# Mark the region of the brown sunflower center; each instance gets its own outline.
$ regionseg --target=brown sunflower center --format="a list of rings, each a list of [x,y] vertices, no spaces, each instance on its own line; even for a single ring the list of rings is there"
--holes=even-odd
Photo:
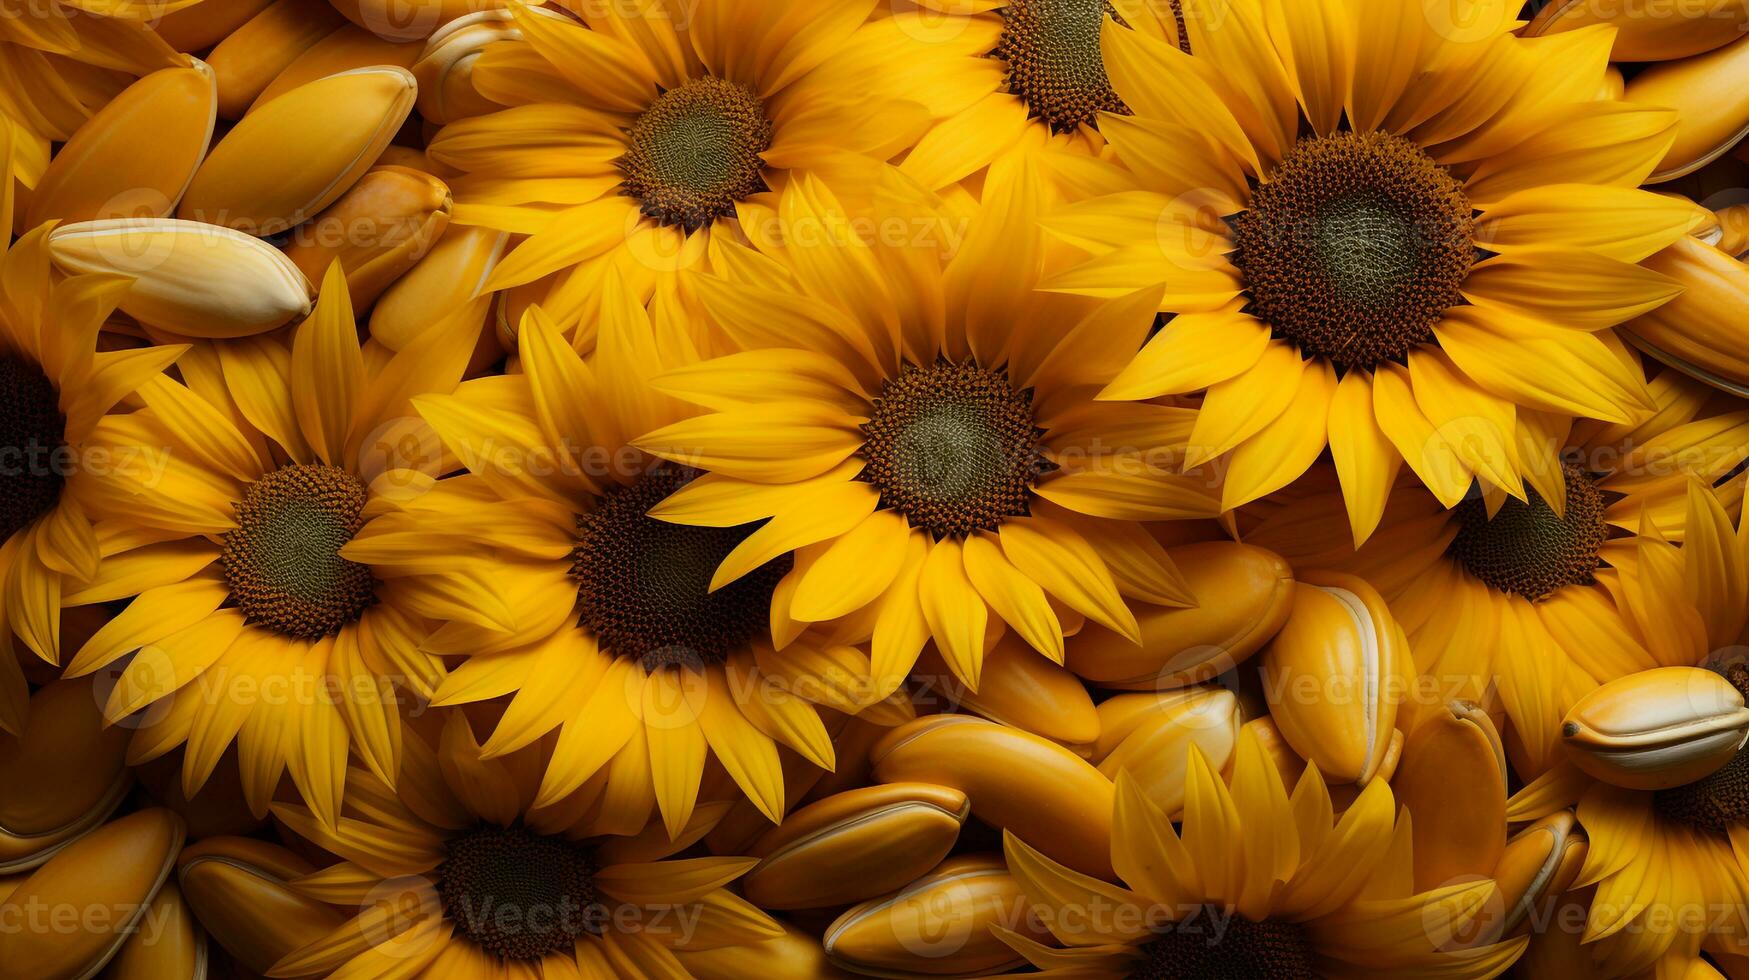
[[[65,443],[65,418],[59,409],[57,389],[36,364],[16,355],[0,357],[0,540],[5,540],[51,511],[58,504],[65,482],[64,462],[56,458]]]
[[[1460,527],[1447,552],[1471,573],[1498,591],[1514,593],[1535,602],[1568,585],[1591,584],[1600,562],[1599,550],[1608,538],[1604,496],[1592,479],[1574,466],[1565,465],[1566,511],[1560,516],[1527,484],[1525,503],[1509,498],[1492,518],[1488,517],[1484,500],[1477,498],[1467,499],[1453,510]]]
[[[579,540],[573,552],[571,573],[578,586],[579,625],[590,630],[603,648],[621,656],[636,658],[645,669],[719,663],[769,628],[769,605],[774,588],[794,564],[788,555],[775,559],[712,593],[708,587],[719,564],[759,526],[705,527],[671,523],[647,516],[647,510],[695,478],[695,471],[672,467],[652,469],[631,486],[611,491],[591,513],[578,517]]]
[[[1313,970],[1311,948],[1301,924],[1271,919],[1256,921],[1205,907],[1204,911],[1160,932],[1143,947],[1145,958],[1130,975],[1135,980],[1314,980],[1319,975]]]
[[[225,535],[220,561],[233,600],[251,623],[293,637],[311,640],[333,634],[358,619],[376,600],[375,581],[368,566],[342,558],[338,553],[361,528],[368,491],[359,480],[339,467],[294,463],[254,481],[235,508],[237,527]]]
[[[690,231],[735,212],[736,203],[765,189],[760,154],[770,147],[774,130],[760,98],[748,86],[711,77],[698,77],[661,94],[635,121],[628,133],[628,150],[620,161],[623,193],[640,200],[643,213],[662,223],[680,225]]]
[[[1721,768],[1695,782],[1654,792],[1654,807],[1663,817],[1702,830],[1723,835],[1732,824],[1749,823],[1749,750],[1741,750]],[[1749,698],[1749,667],[1737,662],[1724,667],[1712,667],[1727,677],[1745,698]]]
[[[489,953],[506,960],[536,960],[553,953],[568,953],[588,933],[601,933],[604,908],[594,882],[597,867],[589,847],[560,837],[540,835],[519,824],[508,828],[484,824],[448,840],[444,858],[433,873],[441,907],[458,932]]]
[[[1109,0],[1012,0],[1001,11],[1004,25],[994,55],[1006,64],[1008,89],[1023,100],[1031,112],[1057,132],[1069,131],[1080,125],[1096,126],[1099,111],[1128,114],[1129,110],[1113,90],[1103,64],[1100,45],[1101,26],[1106,16],[1123,23]]]
[[[1030,389],[1015,390],[1004,370],[981,368],[969,359],[958,363],[939,361],[927,368],[905,364],[896,378],[887,379],[862,430],[866,439],[857,454],[866,462],[859,478],[873,484],[880,492],[881,505],[901,511],[913,525],[927,528],[938,537],[963,537],[977,530],[995,530],[1006,518],[1028,514],[1031,484],[1054,466],[1043,455]]]
[[[1343,367],[1371,368],[1386,360],[1402,361],[1411,349],[1434,340],[1433,328],[1445,310],[1461,302],[1460,288],[1476,258],[1472,209],[1459,181],[1411,141],[1383,132],[1359,134],[1346,131],[1301,139],[1253,193],[1252,208],[1233,217],[1234,263],[1243,273],[1252,312],[1270,325],[1275,334],[1309,355],[1328,358]]]

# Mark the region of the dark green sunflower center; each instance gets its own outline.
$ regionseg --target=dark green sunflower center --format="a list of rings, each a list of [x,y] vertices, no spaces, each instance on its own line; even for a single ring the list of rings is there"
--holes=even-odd
[[[647,516],[647,510],[695,478],[696,472],[667,466],[651,470],[633,485],[611,491],[591,513],[578,517],[579,540],[574,550],[571,573],[578,585],[579,624],[593,633],[602,647],[617,655],[636,658],[645,669],[719,663],[768,629],[771,594],[794,562],[785,554],[712,593],[708,587],[719,564],[759,526],[705,527],[670,523]]]
[[[1721,768],[1695,782],[1654,792],[1654,808],[1665,818],[1711,833],[1724,834],[1731,825],[1749,823],[1749,749],[1740,751]],[[1737,663],[1712,668],[1725,675],[1745,698],[1749,698],[1749,667]]]
[[[594,882],[597,867],[589,847],[560,837],[540,835],[521,825],[506,827],[483,825],[452,838],[445,846],[445,857],[433,873],[441,907],[457,931],[485,951],[506,960],[537,960],[554,953],[569,953],[586,934],[601,932],[603,907]]]
[[[1559,515],[1527,484],[1525,502],[1509,498],[1492,518],[1488,517],[1485,502],[1477,497],[1463,501],[1453,511],[1460,527],[1447,552],[1471,573],[1498,591],[1517,594],[1535,602],[1568,585],[1591,584],[1600,562],[1599,550],[1608,538],[1603,493],[1587,475],[1571,465],[1565,465],[1566,502],[1564,515]]]
[[[57,389],[36,364],[16,355],[0,356],[0,540],[5,540],[54,509],[59,501],[65,482],[65,461],[58,458],[65,443],[65,418],[59,409]]]
[[[343,626],[356,621],[376,600],[374,579],[368,566],[342,558],[339,553],[363,525],[367,490],[356,477],[334,466],[295,464],[278,469],[253,483],[235,509],[237,527],[225,535],[220,562],[234,602],[250,622],[288,636],[311,640],[337,633]]]
[[[1002,9],[1003,27],[995,54],[1006,66],[1009,90],[1024,101],[1032,114],[1060,133],[1082,125],[1096,126],[1099,111],[1128,114],[1129,110],[1113,90],[1103,64],[1100,45],[1101,24],[1107,16],[1122,22],[1109,0],[1012,0]]]
[[[1318,975],[1314,970],[1312,952],[1303,927],[1296,923],[1267,919],[1259,922],[1205,907],[1202,913],[1183,919],[1179,924],[1161,931],[1142,947],[1145,958],[1130,975],[1135,980],[1314,980]]]
[[[711,77],[699,77],[663,93],[637,118],[628,133],[628,152],[621,158],[622,192],[639,200],[643,213],[664,224],[680,225],[690,231],[735,212],[736,203],[765,189],[760,155],[771,146],[773,128],[761,100],[748,86]]]
[[[1028,514],[1031,486],[1042,473],[1055,467],[1043,455],[1030,389],[1015,390],[1004,370],[981,368],[969,359],[958,363],[940,361],[927,368],[905,364],[896,378],[887,379],[862,430],[866,440],[857,453],[866,463],[859,477],[879,489],[881,505],[901,511],[914,526],[924,527],[939,537],[963,537],[977,530],[994,530],[1007,518]]]
[[[1307,355],[1325,357],[1344,367],[1371,368],[1386,360],[1402,361],[1411,349],[1434,340],[1433,328],[1445,310],[1463,301],[1459,290],[1476,258],[1472,209],[1459,181],[1411,141],[1388,133],[1342,133],[1302,138],[1253,193],[1252,208],[1231,218],[1235,264],[1243,273],[1251,311]]]

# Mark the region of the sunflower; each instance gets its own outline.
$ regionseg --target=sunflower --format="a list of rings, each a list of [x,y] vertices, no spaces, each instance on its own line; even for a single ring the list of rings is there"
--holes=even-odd
[[[1393,977],[1491,978],[1506,970],[1524,949],[1525,939],[1488,944],[1465,941],[1498,889],[1485,878],[1416,893],[1411,885],[1411,827],[1408,815],[1398,816],[1388,783],[1375,779],[1337,820],[1322,776],[1310,765],[1289,794],[1274,762],[1249,728],[1241,734],[1230,789],[1198,747],[1191,752],[1181,830],[1125,774],[1118,777],[1111,857],[1123,885],[1111,885],[1058,865],[1010,833],[1004,835],[1007,863],[1062,948],[1046,947],[1006,929],[997,931],[1046,976],[1086,978],[1237,976],[1289,978],[1371,976],[1384,969]]]
[[[274,804],[274,812],[292,831],[343,860],[289,883],[293,889],[357,913],[332,933],[284,956],[269,972],[274,977],[455,977],[485,980],[527,970],[531,975],[648,978],[690,977],[674,952],[756,944],[785,935],[780,925],[724,887],[756,864],[756,859],[732,857],[669,858],[711,829],[703,811],[676,842],[661,833],[605,838],[598,835],[585,811],[616,804],[605,774],[550,809],[533,805],[547,762],[534,749],[496,759],[485,758],[463,713],[449,711],[429,743],[416,731],[407,732],[407,765],[400,795],[361,767],[349,769],[346,816],[336,830],[299,804]]]
[[[869,20],[877,0],[722,0],[698,6],[674,0],[642,0],[632,4],[584,5],[580,20],[518,4],[510,12],[520,36],[488,44],[471,68],[472,86],[489,101],[508,108],[450,122],[431,138],[430,159],[461,172],[455,182],[455,221],[527,236],[492,272],[484,287],[490,292],[553,277],[537,294],[548,315],[569,333],[580,328],[587,346],[604,277],[626,277],[647,294],[653,278],[699,259],[688,238],[734,234],[766,219],[756,204],[761,194],[799,172],[834,175],[846,186],[870,189],[894,184],[879,174],[883,162],[909,146],[929,127],[941,73],[937,52],[912,40],[891,19]]]
[[[1031,290],[1045,256],[1033,225],[1037,189],[1027,157],[991,169],[982,206],[956,255],[944,266],[937,255],[844,234],[766,253],[723,248],[732,277],[696,277],[694,289],[728,341],[745,349],[658,377],[658,387],[711,409],[640,437],[636,446],[707,473],[650,511],[664,521],[707,527],[767,522],[716,569],[710,587],[728,589],[769,560],[795,563],[773,603],[777,643],[807,624],[844,619],[872,640],[870,669],[877,693],[897,688],[931,637],[958,677],[976,690],[986,649],[1008,628],[1050,659],[1063,662],[1063,637],[1089,620],[1139,643],[1134,602],[1194,606],[1193,590],[1141,522],[1213,516],[1218,496],[1203,477],[1177,474],[1192,412],[1168,404],[1096,403],[1090,398],[1153,322],[1150,296],[1102,306]],[[844,212],[822,184],[803,179],[785,190],[779,209],[791,227],[844,228]]]
[[[1647,553],[1684,534],[1691,480],[1718,481],[1749,456],[1749,412],[1703,385],[1667,370],[1648,385],[1656,413],[1642,424],[1571,423],[1564,417],[1522,410],[1503,451],[1521,462],[1527,486],[1524,501],[1487,486],[1448,510],[1419,487],[1399,479],[1374,539],[1356,549],[1342,519],[1343,501],[1327,469],[1320,468],[1292,493],[1299,499],[1253,504],[1262,520],[1245,535],[1248,542],[1277,550],[1297,567],[1328,567],[1358,574],[1379,588],[1408,634],[1419,671],[1438,679],[1445,697],[1485,700],[1493,686],[1512,724],[1506,736],[1519,774],[1531,779],[1552,765],[1562,714],[1587,689],[1650,664],[1682,662],[1688,655],[1681,636],[1670,628],[1669,609],[1683,601],[1681,589]],[[1741,486],[1732,482],[1726,492],[1739,502]]]
[[[524,314],[518,338],[521,374],[471,380],[451,394],[415,398],[416,407],[468,472],[450,481],[474,500],[474,512],[456,523],[473,541],[487,579],[500,584],[513,613],[515,629],[504,633],[471,621],[446,624],[426,644],[435,654],[466,656],[435,690],[434,704],[445,706],[510,697],[502,719],[484,745],[489,757],[516,750],[558,730],[556,749],[536,803],[548,806],[605,770],[621,793],[646,808],[618,830],[633,833],[656,805],[672,833],[681,833],[697,803],[712,755],[760,812],[776,822],[786,809],[782,745],[820,768],[833,768],[834,748],[816,708],[798,695],[800,683],[825,671],[849,678],[856,654],[823,632],[801,637],[779,658],[770,641],[771,596],[792,565],[787,554],[761,554],[729,588],[709,589],[713,571],[727,557],[745,555],[762,544],[749,520],[718,527],[691,527],[650,519],[648,509],[697,477],[696,470],[652,457],[629,445],[631,437],[697,411],[649,387],[649,375],[697,360],[688,325],[673,316],[666,290],[649,310],[617,282],[608,282],[595,351],[585,360],[537,305]],[[873,702],[846,682],[835,704],[853,713]],[[828,700],[834,689],[808,690],[811,700]]]
[[[25,721],[29,692],[11,643],[14,636],[44,661],[59,663],[61,607],[83,601],[80,596],[99,576],[100,557],[111,534],[94,526],[87,492],[109,464],[91,451],[117,405],[186,352],[186,345],[99,351],[99,331],[130,285],[129,280],[107,276],[55,277],[50,270],[46,225],[30,231],[9,248],[0,243],[0,390],[4,390],[6,428],[0,439],[0,483],[5,485],[7,502],[0,512],[0,562],[6,593],[0,660],[0,730],[17,733]],[[12,218],[11,169],[0,154],[0,226],[9,227]]]
[[[1133,188],[1073,206],[1048,219],[1055,233],[1095,254],[1043,288],[1110,298],[1153,289],[1170,319],[1100,396],[1111,400],[1204,392],[1188,465],[1227,456],[1236,470],[1223,495],[1229,508],[1257,498],[1302,472],[1329,447],[1358,539],[1371,533],[1403,461],[1446,505],[1455,506],[1478,477],[1524,501],[1523,472],[1495,442],[1470,437],[1479,424],[1510,432],[1514,412],[1527,411],[1628,422],[1649,409],[1642,378],[1625,359],[1614,325],[1661,305],[1680,290],[1674,281],[1637,264],[1703,220],[1689,204],[1635,189],[1674,139],[1675,113],[1601,97],[1613,31],[1596,27],[1533,40],[1515,37],[1508,5],[1462,2],[1429,17],[1413,2],[1376,11],[1336,2],[1187,1],[1184,6],[1191,55],[1141,31],[1104,28],[1105,63],[1115,91],[1134,115],[1101,115],[1101,132],[1134,176]]]
[[[959,108],[932,128],[907,155],[900,168],[928,188],[940,190],[977,174],[1012,147],[1045,151],[1051,178],[1066,188],[1101,186],[1082,182],[1083,177],[1110,180],[1107,170],[1080,165],[1083,160],[1109,156],[1099,128],[1102,113],[1131,114],[1115,92],[1104,65],[1100,42],[1102,24],[1110,22],[1170,45],[1180,45],[1182,8],[1176,3],[1160,4],[1136,0],[913,0],[894,4],[893,16],[909,33],[948,53],[957,86],[949,92]]]
[[[393,782],[399,765],[398,689],[429,695],[442,676],[441,664],[419,649],[433,622],[455,619],[506,628],[509,612],[494,588],[460,561],[444,529],[473,502],[432,480],[421,457],[428,434],[405,413],[409,396],[454,387],[471,345],[456,338],[469,324],[437,324],[423,341],[392,357],[367,359],[361,350],[343,274],[337,262],[327,273],[316,311],[293,331],[290,351],[274,336],[191,350],[180,367],[184,384],[159,375],[139,386],[144,410],[99,421],[89,441],[114,461],[107,474],[74,496],[97,520],[93,573],[66,601],[86,604],[134,597],[128,607],[82,645],[67,672],[83,676],[139,651],[119,672],[104,711],[111,723],[161,702],[137,720],[129,761],[138,765],[186,742],[183,789],[191,798],[236,738],[246,795],[256,815],[263,815],[286,768],[310,804],[329,821],[336,820],[349,745],[384,780]]]

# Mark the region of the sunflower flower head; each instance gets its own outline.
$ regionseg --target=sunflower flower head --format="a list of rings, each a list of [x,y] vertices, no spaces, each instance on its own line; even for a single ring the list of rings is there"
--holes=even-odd
[[[1050,257],[1032,222],[1038,206],[1030,161],[1021,156],[995,168],[962,247],[950,256],[837,232],[785,247],[720,246],[721,266],[735,273],[694,277],[695,292],[718,329],[711,346],[728,353],[657,376],[655,386],[703,410],[637,437],[634,446],[706,474],[650,509],[655,519],[711,528],[763,522],[717,569],[710,586],[722,590],[781,555],[792,564],[773,594],[773,641],[780,652],[794,634],[813,626],[870,643],[866,673],[882,696],[896,689],[931,638],[956,676],[976,691],[987,649],[1007,631],[1060,665],[1070,622],[1081,620],[1137,645],[1141,634],[1133,604],[1192,605],[1191,591],[1162,546],[1139,522],[1213,516],[1219,505],[1207,478],[1179,473],[1191,410],[1170,404],[1104,404],[1090,398],[1153,323],[1146,296],[1107,306],[1030,291]],[[820,182],[803,180],[783,190],[777,212],[787,229],[850,229],[841,202]],[[983,276],[991,266],[1008,270],[999,280]],[[923,214],[925,227],[951,219]]]
[[[1101,132],[1132,176],[1133,188],[1068,206],[1045,220],[1057,235],[1091,253],[1084,262],[1044,282],[1045,289],[1115,300],[1141,288],[1160,289],[1164,324],[1101,396],[1113,400],[1202,393],[1189,463],[1229,460],[1222,502],[1230,508],[1279,490],[1328,450],[1336,465],[1357,542],[1372,534],[1395,474],[1405,465],[1446,507],[1455,507],[1478,478],[1519,499],[1531,470],[1505,436],[1525,412],[1626,423],[1648,417],[1653,404],[1615,326],[1666,303],[1681,291],[1674,280],[1640,263],[1705,221],[1690,205],[1637,189],[1674,138],[1672,112],[1600,97],[1613,33],[1602,27],[1529,40],[1475,6],[1465,31],[1454,31],[1413,10],[1383,19],[1339,3],[1304,4],[1285,11],[1255,0],[1219,5],[1189,0],[1184,6],[1189,53],[1147,33],[1105,24],[1101,46],[1112,85],[1132,114],[1101,116]],[[1586,135],[1606,127],[1616,135],[1605,148]]]
[[[480,623],[449,622],[431,635],[429,650],[459,660],[433,694],[441,707],[509,697],[509,708],[483,746],[493,759],[558,733],[553,764],[545,772],[536,803],[547,807],[604,773],[624,781],[606,826],[619,833],[636,833],[656,807],[669,833],[679,836],[698,806],[712,758],[721,765],[765,820],[777,821],[786,809],[786,772],[803,765],[832,768],[835,752],[822,717],[795,686],[790,662],[821,664],[846,652],[823,635],[795,633],[785,658],[771,644],[772,597],[794,565],[787,549],[775,546],[758,514],[694,523],[667,521],[651,512],[664,501],[695,488],[711,489],[710,477],[686,461],[657,458],[627,443],[634,435],[696,415],[698,410],[651,385],[650,375],[683,369],[700,358],[693,337],[669,329],[679,291],[663,290],[650,308],[618,286],[609,286],[594,352],[582,355],[538,304],[529,308],[517,333],[523,374],[470,380],[451,393],[417,398],[414,405],[468,472],[456,481],[474,495],[476,506],[456,523],[489,580],[503,583],[514,621],[507,630]],[[854,698],[837,706],[853,713],[881,699]],[[726,563],[740,574],[720,581]]]
[[[354,750],[380,779],[392,783],[399,768],[399,741],[390,734],[406,691],[429,695],[443,675],[442,664],[419,647],[436,623],[455,619],[504,627],[510,615],[501,597],[462,561],[436,567],[422,558],[461,544],[429,529],[467,501],[431,480],[437,440],[404,412],[408,396],[453,388],[471,347],[459,337],[476,326],[465,309],[404,351],[366,367],[343,269],[337,260],[328,270],[315,311],[285,337],[257,337],[198,349],[183,381],[154,376],[140,391],[141,410],[99,427],[95,444],[126,464],[112,467],[81,496],[103,526],[136,529],[124,546],[109,550],[73,601],[82,604],[133,596],[128,608],[74,652],[67,672],[80,677],[122,662],[103,708],[110,724],[157,705],[134,725],[131,762],[148,762],[182,745],[182,791],[194,797],[234,741],[252,747],[238,753],[247,801],[263,817],[283,774],[287,773],[325,820],[337,819],[347,757]],[[284,724],[297,737],[257,739]]]
[[[887,162],[917,144],[937,114],[940,54],[872,14],[875,0],[729,0],[699,8],[674,0],[650,0],[633,4],[609,4],[577,16],[525,4],[475,15],[476,31],[442,32],[427,48],[421,70],[432,77],[463,63],[476,96],[449,112],[429,145],[430,158],[464,175],[456,183],[457,213],[486,228],[525,237],[489,272],[486,291],[522,287],[564,331],[590,345],[608,276],[646,284],[707,260],[693,240],[758,233],[743,226],[761,215],[766,191],[806,173],[860,196],[889,178]],[[903,60],[912,70],[895,73],[888,65]]]

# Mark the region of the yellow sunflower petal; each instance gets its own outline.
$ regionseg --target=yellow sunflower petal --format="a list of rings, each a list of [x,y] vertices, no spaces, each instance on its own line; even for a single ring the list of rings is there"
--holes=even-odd
[[[1475,305],[1450,308],[1435,329],[1441,347],[1459,369],[1479,386],[1505,399],[1544,411],[1624,422],[1641,409],[1650,407],[1642,379],[1595,335],[1551,325],[1499,307]]]
[[[1265,355],[1270,341],[1270,330],[1255,318],[1234,308],[1215,312],[1178,314],[1159,330],[1099,395],[1100,399],[1119,400],[1149,398],[1165,394],[1192,392],[1217,385],[1254,368]]]
[[[1109,568],[1084,538],[1064,523],[1041,515],[1007,521],[998,532],[1004,554],[1017,569],[1069,606],[1110,629],[1139,643],[1140,630],[1134,615],[1124,602]]]
[[[1354,545],[1358,549],[1377,528],[1402,463],[1402,457],[1378,426],[1374,410],[1372,378],[1361,371],[1350,371],[1340,382],[1330,404],[1328,423],[1328,440],[1333,461],[1339,478]]]
[[[851,530],[872,514],[879,501],[879,493],[869,484],[858,480],[827,484],[815,493],[798,499],[740,542],[723,560],[713,574],[710,587],[713,591],[735,581],[772,560],[801,547],[832,538]]]
[[[1513,308],[1541,320],[1580,330],[1595,330],[1619,324],[1661,306],[1683,290],[1679,282],[1640,266],[1585,250],[1546,246],[1514,250],[1482,261],[1472,269],[1463,286],[1464,295],[1473,302],[1484,301]],[[1560,270],[1558,275],[1547,274],[1552,269]]]
[[[938,647],[954,672],[971,690],[976,691],[979,684],[985,646],[988,608],[967,576],[961,544],[953,538],[945,538],[934,543],[922,568],[918,585],[923,613]]]
[[[817,476],[849,457],[861,445],[862,437],[856,426],[861,420],[819,403],[773,403],[678,421],[634,440],[633,445],[666,459],[757,482],[787,482]]]
[[[1338,384],[1333,365],[1320,359],[1306,361],[1292,399],[1282,413],[1256,434],[1235,448],[1222,486],[1221,509],[1230,510],[1282,488],[1304,473],[1322,453],[1327,443],[1330,413]]]
[[[874,511],[852,528],[837,538],[809,568],[798,585],[789,605],[790,616],[810,622],[830,620],[865,607],[883,593],[899,572],[906,557],[910,532],[907,520],[894,509]]]
[[[703,695],[703,678],[693,672],[658,669],[648,675],[642,694],[642,715],[649,752],[649,769],[657,802],[670,837],[677,837],[688,823],[697,800],[707,752],[707,740],[698,723],[698,701]]]
[[[1271,343],[1265,349],[1261,358],[1242,374],[1211,387],[1204,399],[1191,435],[1185,462],[1185,468],[1194,468],[1225,453],[1255,435],[1284,412],[1293,401],[1304,370],[1298,352],[1288,344]]]
[[[1372,386],[1374,417],[1378,426],[1429,490],[1448,508],[1456,505],[1468,491],[1473,478],[1472,472],[1435,428],[1415,402],[1407,370],[1395,364],[1381,365],[1374,375]]]
[[[1270,35],[1294,83],[1299,102],[1314,131],[1322,136],[1335,130],[1349,95],[1355,71],[1355,37],[1345,4],[1323,4],[1275,3],[1268,6]],[[1376,57],[1376,52],[1368,51],[1368,57]]]
[[[315,311],[295,332],[292,351],[291,392],[299,428],[319,458],[332,465],[347,465],[343,453],[358,394],[364,379],[363,361],[344,271],[336,260],[326,271]]]
[[[758,864],[755,858],[729,857],[704,857],[607,866],[597,873],[596,880],[608,894],[620,901],[642,906],[678,905],[697,900],[707,894],[732,882]]]
[[[1509,195],[1485,211],[1477,229],[1477,240],[1492,252],[1555,246],[1582,249],[1624,262],[1639,262],[1704,224],[1705,214],[1685,200],[1631,188],[1578,184],[1539,186]]]
[[[1029,898],[1052,908],[1102,908],[1115,910],[1111,916],[1052,916],[1045,923],[1058,940],[1069,946],[1085,946],[1135,942],[1146,935],[1146,903],[1132,892],[1065,867],[1031,847],[1011,832],[1003,831],[1004,850],[1009,870],[1021,883]],[[1130,909],[1135,915],[1119,914]]]
[[[966,576],[986,602],[1030,645],[1056,663],[1063,663],[1064,651],[1062,626],[1043,589],[1013,566],[1003,554],[1000,546],[988,535],[974,534],[964,539],[962,547]]]
[[[782,765],[774,741],[750,722],[742,713],[735,694],[728,685],[721,670],[711,670],[706,673],[708,687],[699,708],[699,724],[714,756],[758,809],[775,824],[781,820],[785,811],[785,791]],[[756,691],[747,696],[757,699],[761,694]]]

